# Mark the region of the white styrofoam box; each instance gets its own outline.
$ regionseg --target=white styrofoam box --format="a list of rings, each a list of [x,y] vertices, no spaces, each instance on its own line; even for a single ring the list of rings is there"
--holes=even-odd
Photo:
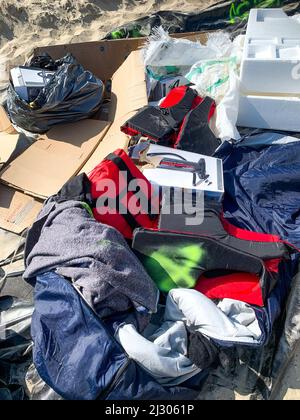
[[[36,98],[39,92],[47,83],[51,78],[55,72],[46,70],[33,68],[23,67],[17,67],[11,70],[11,76],[12,80],[15,90],[20,97],[26,101],[31,101]]]
[[[238,122],[237,121],[238,126],[277,130],[300,132],[300,97],[282,96],[269,96],[247,95],[241,95],[240,98]]]
[[[246,93],[296,94],[300,94],[300,77],[296,67],[300,60],[300,22],[287,16],[282,9],[252,9],[250,13],[245,41],[245,44],[241,69],[241,90]]]

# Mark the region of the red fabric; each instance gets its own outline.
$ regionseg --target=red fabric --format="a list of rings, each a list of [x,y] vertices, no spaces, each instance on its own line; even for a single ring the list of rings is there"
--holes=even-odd
[[[282,260],[280,259],[272,259],[274,260],[265,261],[264,264],[267,270],[272,273],[276,273],[276,275],[279,271],[279,264],[280,264]]]
[[[140,133],[136,130],[129,127],[125,125],[121,127],[121,131],[125,134],[129,136],[134,137],[140,135]],[[154,141],[157,142],[157,139],[150,136],[147,136],[149,139]]]
[[[138,131],[135,130],[131,128],[124,125],[124,126],[121,127],[121,131],[128,135],[129,136],[134,137],[138,135],[139,135]]]
[[[133,192],[127,191],[128,187],[128,179],[124,178],[115,163],[109,160],[105,159],[89,174],[89,179],[91,183],[92,199],[112,199],[112,206],[108,206],[96,207],[93,211],[95,219],[102,223],[114,227],[122,233],[125,238],[132,239],[133,235],[133,228],[128,224],[123,215],[118,212],[115,203],[117,198],[125,209],[131,204],[131,213],[135,212],[135,206],[139,207],[138,199]],[[137,181],[140,188],[148,199],[154,196],[152,187],[151,185],[124,150],[118,149],[114,154],[122,159],[130,171],[132,175]],[[134,219],[144,228],[157,228],[158,221],[150,219],[149,214],[144,214],[140,211],[139,213],[134,215]],[[110,210],[109,214],[99,214],[104,212],[109,208]],[[157,197],[156,206],[160,205]],[[119,200],[119,196],[125,195]],[[128,194],[123,194],[125,190]],[[134,211],[132,205],[134,205]]]
[[[195,289],[211,299],[222,299],[227,298],[241,301],[253,305],[263,307],[264,305],[262,291],[260,285],[260,280],[258,276],[250,273],[236,273],[234,274],[226,275],[214,278],[207,278],[205,275],[201,276]]]
[[[162,102],[160,105],[160,108],[169,108],[174,106],[181,102],[189,88],[186,86],[181,86],[172,89],[167,96]]]
[[[224,217],[225,216],[221,216],[221,220],[224,228],[230,235],[235,237],[239,239],[257,242],[282,242],[282,241],[279,236],[249,231],[238,228],[227,221]]]

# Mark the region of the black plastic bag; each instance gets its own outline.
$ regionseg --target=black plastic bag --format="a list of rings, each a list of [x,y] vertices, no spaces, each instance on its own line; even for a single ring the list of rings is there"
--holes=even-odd
[[[57,63],[59,63],[58,69],[52,78],[39,94],[35,101],[30,104],[20,98],[13,88],[12,84],[9,85],[8,91],[7,106],[8,112],[13,123],[26,130],[35,133],[45,133],[54,125],[86,119],[92,116],[100,109],[105,89],[103,83],[90,72],[85,70],[70,53]]]
[[[41,53],[43,54],[37,56],[33,56],[28,62],[26,62],[25,66],[43,69],[50,71],[57,71],[61,63],[58,61],[53,60],[51,56],[47,53]]]

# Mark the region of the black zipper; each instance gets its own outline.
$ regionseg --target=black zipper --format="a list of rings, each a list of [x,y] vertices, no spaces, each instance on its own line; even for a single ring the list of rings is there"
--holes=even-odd
[[[98,399],[105,400],[106,398],[114,387],[118,384],[123,374],[128,367],[131,361],[127,357],[127,359],[126,363],[122,366],[116,374],[114,378],[108,387],[104,390],[101,393],[97,398],[98,401]]]

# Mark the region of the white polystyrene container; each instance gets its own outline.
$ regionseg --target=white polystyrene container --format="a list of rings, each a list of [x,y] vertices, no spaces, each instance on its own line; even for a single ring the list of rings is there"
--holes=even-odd
[[[241,71],[241,91],[245,93],[290,94],[300,95],[300,75],[297,67],[300,62],[300,23],[295,19],[288,17],[282,9],[252,9],[250,13],[245,41]]]
[[[238,126],[287,131],[300,132],[300,97],[278,96],[241,95],[240,98],[238,122]]]

